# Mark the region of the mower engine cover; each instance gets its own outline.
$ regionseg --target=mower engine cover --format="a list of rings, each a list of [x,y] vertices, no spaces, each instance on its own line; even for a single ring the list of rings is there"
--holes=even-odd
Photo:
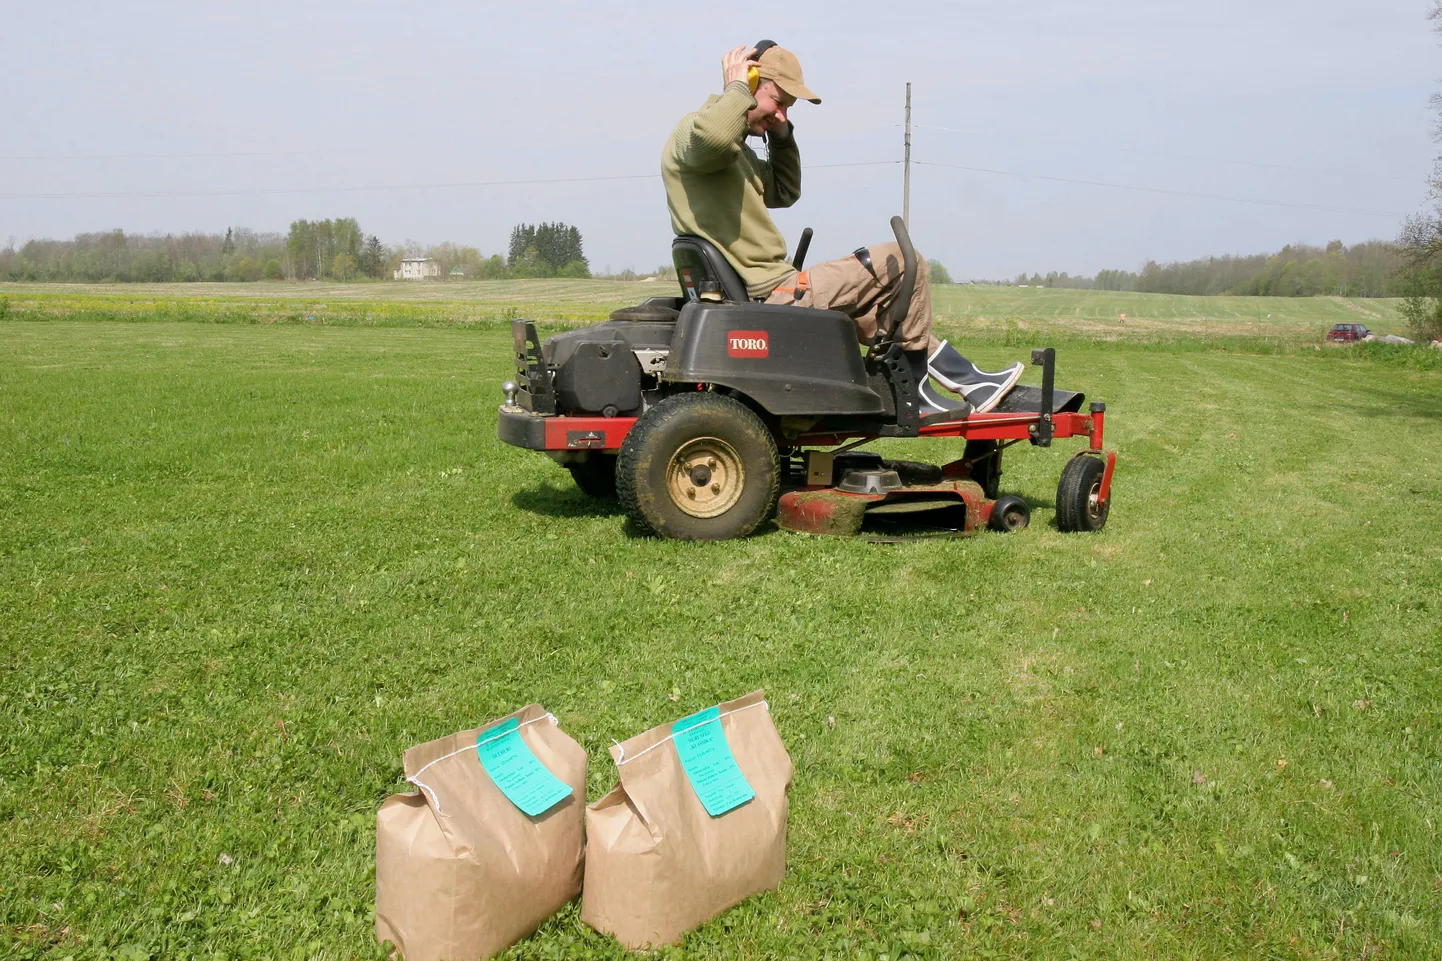
[[[610,407],[617,414],[635,414],[642,408],[642,369],[635,354],[637,350],[668,350],[675,323],[613,321],[552,336],[545,341],[542,352],[546,364],[554,370],[554,385],[559,409],[567,413],[604,413]]]

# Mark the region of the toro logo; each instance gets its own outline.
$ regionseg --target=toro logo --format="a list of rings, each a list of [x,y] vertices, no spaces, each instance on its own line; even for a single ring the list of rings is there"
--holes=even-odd
[[[735,330],[728,333],[727,346],[728,356],[740,358],[766,358],[769,353],[769,340],[767,331],[755,331]]]

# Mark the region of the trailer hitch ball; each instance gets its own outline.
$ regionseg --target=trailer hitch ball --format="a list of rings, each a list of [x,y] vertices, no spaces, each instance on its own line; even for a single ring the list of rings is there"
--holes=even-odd
[[[519,389],[517,384],[513,381],[508,381],[504,382],[501,388],[505,396],[507,406],[514,406],[517,393]]]

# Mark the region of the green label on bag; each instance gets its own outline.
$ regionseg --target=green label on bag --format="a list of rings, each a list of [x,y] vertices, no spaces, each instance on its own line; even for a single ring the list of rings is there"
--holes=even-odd
[[[672,727],[673,739],[678,755],[691,786],[708,813],[715,818],[755,798],[755,793],[737,765],[720,723],[719,707],[714,706],[675,722]]]
[[[482,768],[510,801],[529,816],[537,816],[573,794],[572,788],[552,774],[538,759],[520,735],[518,718],[513,717],[478,735],[477,750]]]

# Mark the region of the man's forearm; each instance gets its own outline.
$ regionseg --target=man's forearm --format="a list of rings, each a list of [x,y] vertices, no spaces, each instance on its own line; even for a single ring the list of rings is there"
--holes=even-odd
[[[798,149],[794,135],[794,126],[788,122],[783,133],[779,128],[767,134],[768,162],[771,168],[771,183],[765,200],[768,207],[779,208],[789,207],[799,199],[801,190],[801,167]]]

